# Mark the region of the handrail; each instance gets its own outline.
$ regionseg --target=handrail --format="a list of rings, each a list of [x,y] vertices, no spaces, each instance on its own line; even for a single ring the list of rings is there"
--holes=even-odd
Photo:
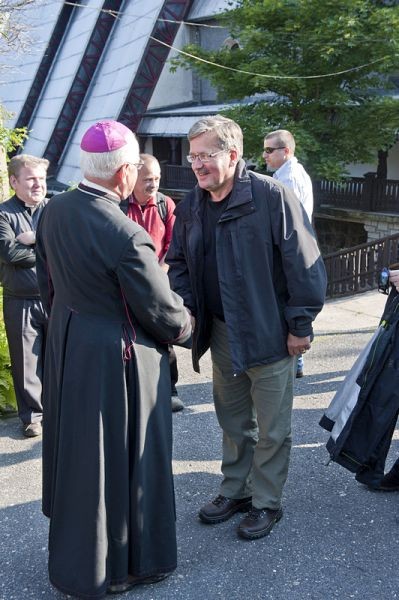
[[[323,256],[327,273],[328,285],[326,294],[328,298],[356,294],[376,288],[378,284],[378,276],[382,268],[399,262],[399,233]]]
[[[371,212],[383,212],[399,214],[399,181],[395,180],[381,179],[377,179],[373,173],[363,178],[349,178],[341,182],[336,182],[324,180],[314,182],[315,207],[318,209],[323,206],[330,206],[334,208],[341,208]]]

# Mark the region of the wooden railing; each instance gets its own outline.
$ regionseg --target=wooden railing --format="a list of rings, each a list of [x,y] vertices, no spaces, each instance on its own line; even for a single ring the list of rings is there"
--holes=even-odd
[[[161,164],[161,184],[163,188],[173,190],[190,190],[197,184],[197,180],[191,167],[187,167],[176,165]]]
[[[372,212],[378,212],[399,213],[399,181],[395,180],[391,180],[377,179],[374,174],[370,174],[362,178],[350,178],[343,182],[335,182],[324,180],[314,182],[315,207],[318,209],[324,205],[329,205],[335,208],[342,208]]]
[[[399,262],[399,234],[387,237],[327,255],[323,257],[326,268],[328,281],[327,298],[350,295],[376,288],[378,284],[378,277],[382,268]]]

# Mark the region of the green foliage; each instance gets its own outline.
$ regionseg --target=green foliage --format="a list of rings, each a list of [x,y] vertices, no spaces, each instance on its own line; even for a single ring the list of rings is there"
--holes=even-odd
[[[21,128],[9,129],[2,124],[10,118],[10,114],[0,105],[0,144],[5,150],[7,154],[15,150],[21,146],[28,136],[26,127]]]
[[[2,316],[2,295],[0,295],[0,416],[9,414],[11,410],[15,410],[17,408],[10,366],[10,358],[4,324]]]
[[[291,130],[298,142],[298,155],[313,176],[336,178],[345,173],[345,166],[350,163],[375,161],[378,150],[389,148],[394,142],[399,126],[399,101],[389,94],[392,87],[389,77],[397,68],[399,53],[399,5],[387,6],[372,0],[250,0],[239,0],[238,6],[222,15],[222,21],[233,37],[239,41],[240,47],[233,50],[223,48],[217,51],[206,51],[194,45],[183,48],[186,52],[239,72],[224,69],[184,56],[175,59],[174,64],[196,69],[203,76],[209,79],[218,90],[220,101],[241,101],[247,97],[255,99],[228,111],[228,115],[237,120],[243,128],[245,139],[245,154],[261,161],[261,152],[264,135],[273,129],[282,128]]]

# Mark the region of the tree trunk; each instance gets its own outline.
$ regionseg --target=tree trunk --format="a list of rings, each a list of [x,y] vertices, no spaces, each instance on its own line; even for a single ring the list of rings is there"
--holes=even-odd
[[[377,179],[387,179],[387,163],[388,151],[383,150],[379,150],[378,153],[378,160],[377,175]]]
[[[2,202],[8,198],[10,194],[9,193],[9,186],[7,168],[6,155],[6,151],[3,145],[0,144],[0,202]],[[3,126],[3,122],[0,116],[0,130]]]

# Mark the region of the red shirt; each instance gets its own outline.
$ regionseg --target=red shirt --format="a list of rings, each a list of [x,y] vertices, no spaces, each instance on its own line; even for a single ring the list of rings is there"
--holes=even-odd
[[[140,206],[132,195],[129,201],[127,216],[140,225],[149,233],[154,243],[159,261],[164,258],[170,245],[175,217],[173,213],[176,205],[170,197],[165,196],[165,200],[167,212],[165,222],[165,224],[159,214],[158,208],[155,199],[151,197],[145,205]]]

